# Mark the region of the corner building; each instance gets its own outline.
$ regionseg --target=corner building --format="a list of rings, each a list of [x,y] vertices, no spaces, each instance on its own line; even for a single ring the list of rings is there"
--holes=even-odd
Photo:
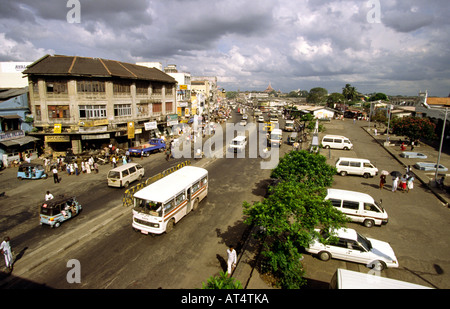
[[[87,150],[98,149],[109,143],[125,148],[146,142],[150,137],[159,137],[161,131],[167,130],[167,120],[176,113],[176,80],[158,69],[106,59],[56,55],[47,55],[33,63],[22,73],[28,76],[30,104],[30,108],[34,118],[34,132],[30,134],[43,139],[46,152],[55,156],[63,153],[70,148],[77,154]],[[130,127],[134,128],[130,136]]]

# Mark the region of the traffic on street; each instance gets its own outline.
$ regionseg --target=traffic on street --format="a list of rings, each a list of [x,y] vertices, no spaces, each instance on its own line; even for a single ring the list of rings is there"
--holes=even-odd
[[[173,155],[158,151],[147,156],[132,156],[130,162],[138,164],[145,170],[143,176],[124,187],[108,187],[108,173],[114,168],[109,163],[98,166],[98,173],[71,175],[60,172],[60,182],[55,182],[53,178],[26,180],[18,180],[16,168],[7,168],[1,172],[0,184],[5,194],[0,199],[2,219],[2,234],[8,234],[16,258],[12,274],[3,274],[1,284],[3,288],[122,289],[198,289],[210,277],[226,270],[227,248],[231,245],[235,247],[239,256],[251,251],[257,259],[258,246],[249,246],[246,239],[251,235],[250,227],[243,223],[242,203],[260,201],[265,197],[271,170],[286,152],[310,149],[312,134],[303,135],[296,130],[298,125],[286,120],[284,113],[264,112],[260,114],[252,106],[238,105],[229,109],[229,117],[214,127],[216,132],[222,132],[221,138],[216,140],[210,132],[194,137],[184,130],[175,143],[167,143]],[[335,175],[332,188],[364,194],[373,198],[373,204],[389,214],[378,222],[349,222],[347,227],[365,237],[386,242],[395,254],[395,262],[372,269],[366,263],[344,258],[337,259],[304,250],[303,261],[309,288],[327,288],[337,270],[344,269],[367,273],[378,271],[377,275],[439,289],[450,288],[450,267],[447,228],[450,222],[448,210],[426,184],[425,174],[414,168],[410,170],[415,176],[413,187],[409,191],[393,188],[392,170],[406,175],[406,167],[400,160],[399,151],[385,148],[363,120],[352,121],[344,118],[321,122],[325,130],[319,133],[319,142],[327,135],[344,136],[353,144],[348,149],[320,148],[319,154],[325,156],[328,164],[334,166],[345,158],[367,159],[377,171],[373,173],[340,173]],[[139,213],[123,203],[125,191],[166,170],[185,164],[205,172],[189,180],[193,184],[199,182],[199,188],[207,188],[207,193],[194,204],[195,191],[186,190],[181,181],[172,206],[183,205],[192,198],[191,209],[166,226],[158,220],[174,208],[162,208],[163,197],[159,197],[156,184],[154,191],[142,192]],[[40,209],[47,191],[56,196],[71,194],[82,207],[79,214],[53,228],[48,224],[40,224]],[[249,278],[243,268],[253,268],[255,264],[242,259],[235,270],[235,278],[244,283],[246,288],[269,289],[274,288],[255,271]],[[79,261],[80,271],[79,281],[70,279],[72,261]],[[281,129],[279,136],[266,136],[264,129],[268,126]],[[418,151],[433,157],[432,149],[424,145]],[[380,189],[380,177],[383,170],[388,172],[384,186]],[[186,152],[182,145],[189,145],[189,157],[175,155]],[[194,156],[198,148],[201,144],[200,155]],[[42,160],[36,159],[34,163],[42,164]],[[233,134],[226,129],[231,125]]]

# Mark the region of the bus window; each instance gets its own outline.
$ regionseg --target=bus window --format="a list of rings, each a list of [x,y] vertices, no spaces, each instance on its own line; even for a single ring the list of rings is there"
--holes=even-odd
[[[177,206],[181,204],[186,198],[185,193],[183,192],[179,194],[175,199],[175,206]]]
[[[164,205],[164,214],[167,214],[174,208],[175,204],[174,206],[174,201],[173,199],[171,200]]]
[[[192,187],[192,193],[195,193],[200,187],[200,182],[196,182]]]

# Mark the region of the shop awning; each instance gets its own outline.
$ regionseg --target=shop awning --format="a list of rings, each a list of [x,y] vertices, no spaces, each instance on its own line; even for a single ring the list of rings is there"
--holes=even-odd
[[[31,142],[37,141],[40,139],[35,137],[29,136],[25,136],[18,138],[4,141],[0,141],[0,143],[7,147],[19,145],[20,146],[27,144]]]

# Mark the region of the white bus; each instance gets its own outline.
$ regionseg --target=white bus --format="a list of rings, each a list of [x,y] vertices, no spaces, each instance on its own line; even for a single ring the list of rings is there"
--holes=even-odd
[[[140,231],[145,234],[159,234],[170,232],[178,221],[191,211],[196,209],[201,201],[207,196],[208,190],[208,171],[202,168],[190,166],[186,166],[142,189],[134,194],[133,221],[132,225],[135,230]]]

